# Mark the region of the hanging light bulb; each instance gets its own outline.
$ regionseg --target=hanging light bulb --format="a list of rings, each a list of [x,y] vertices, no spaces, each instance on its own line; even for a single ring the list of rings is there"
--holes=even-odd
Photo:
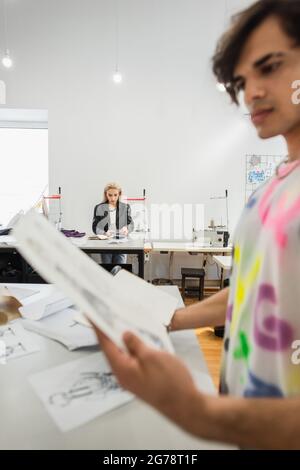
[[[123,79],[123,78],[122,74],[118,71],[116,71],[113,76],[113,79],[114,83],[118,84],[122,83]]]
[[[226,88],[224,84],[219,82],[216,84],[216,86],[218,90],[218,91],[222,92],[226,92]]]
[[[8,49],[7,49],[3,58],[2,59],[2,63],[5,68],[11,68],[13,64],[13,62],[10,56],[9,51]]]
[[[112,78],[114,83],[118,85],[120,85],[123,81],[123,77],[121,73],[119,71],[119,0],[115,0],[115,71]]]

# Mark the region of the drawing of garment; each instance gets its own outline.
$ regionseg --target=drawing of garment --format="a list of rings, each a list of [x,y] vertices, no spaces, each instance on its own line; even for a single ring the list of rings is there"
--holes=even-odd
[[[50,395],[49,400],[49,404],[59,407],[65,407],[70,405],[76,401],[99,399],[99,395],[105,395],[121,389],[114,375],[110,372],[93,372],[89,373],[81,373],[79,378],[67,391],[59,392]]]

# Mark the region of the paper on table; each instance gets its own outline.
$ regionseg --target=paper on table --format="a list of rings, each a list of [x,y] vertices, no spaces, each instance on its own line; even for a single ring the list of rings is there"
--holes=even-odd
[[[36,290],[35,290],[28,288],[22,288],[13,286],[9,284],[5,285],[5,286],[7,290],[7,294],[5,295],[11,295],[17,299],[20,302],[27,298],[36,294],[40,291]]]
[[[178,303],[178,299],[159,289],[152,284],[146,282],[140,278],[131,274],[125,270],[121,270],[116,274],[115,279],[123,287],[130,292],[134,292],[136,297],[148,312],[147,315],[156,317],[159,322],[166,326],[169,325],[170,322]]]
[[[108,240],[108,244],[119,244],[128,242],[128,238],[126,237],[122,237],[124,238],[111,238]]]
[[[14,237],[9,235],[3,235],[1,236],[0,237],[0,244],[13,245],[17,244],[16,243],[16,241]]]
[[[23,214],[24,216],[24,210],[21,209],[21,210],[16,213],[9,221],[7,224],[7,228],[11,228],[15,227],[15,226],[20,219]]]
[[[33,353],[39,351],[40,349],[34,342],[34,340],[30,334],[24,330],[21,324],[16,322],[5,326],[0,327],[0,341],[1,345],[0,352],[0,364],[5,364],[9,360],[13,359]]]
[[[19,310],[23,318],[26,318],[34,320],[38,320],[63,310],[73,305],[73,302],[68,298],[67,298],[52,285],[43,286],[43,290],[39,292],[32,296],[28,297],[22,301],[23,306],[19,308]]]
[[[102,234],[97,234],[99,235],[94,235],[88,236],[88,240],[96,240],[100,241],[107,240],[110,238],[106,235]]]
[[[88,319],[85,315],[80,312],[76,312],[76,313],[73,318],[73,320],[77,323],[82,325],[86,327],[92,328],[92,326]]]
[[[120,388],[106,361],[103,353],[96,353],[80,359],[70,362],[34,375],[28,379],[44,405],[46,409],[61,431],[66,432],[92,420],[97,417],[132,400],[133,396],[127,392]]]
[[[66,346],[69,350],[73,350],[85,347],[93,346],[98,344],[96,334],[92,328],[84,326],[75,320],[74,318],[77,312],[71,308],[67,308],[67,309],[38,321],[32,321],[27,319],[22,321],[23,326],[26,329],[47,337],[59,342]]]
[[[173,351],[172,344],[164,326],[157,319],[155,314],[149,316],[149,311],[142,300],[135,291],[130,291],[107,272],[72,244],[61,234],[42,216],[31,210],[19,222],[13,232],[19,244],[19,250],[28,261],[44,278],[53,283],[70,298],[79,309],[87,314],[92,321],[120,347],[124,348],[122,337],[124,332],[128,330],[133,331],[147,343],[155,347]],[[140,285],[138,281],[137,291]]]

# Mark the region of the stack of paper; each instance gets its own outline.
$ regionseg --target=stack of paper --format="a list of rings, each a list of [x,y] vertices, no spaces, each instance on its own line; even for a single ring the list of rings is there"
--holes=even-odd
[[[37,292],[33,295],[29,296],[22,300],[22,307],[18,308],[23,318],[34,320],[39,320],[48,316],[64,310],[69,307],[73,305],[73,302],[63,294],[57,290],[54,286],[50,285],[45,285],[41,290]]]
[[[4,286],[6,293],[1,292],[1,287],[0,290],[1,295],[10,295],[14,297],[20,302],[25,301],[23,300],[33,295],[38,293],[39,291],[38,289],[26,288],[14,286],[13,284],[8,284]]]

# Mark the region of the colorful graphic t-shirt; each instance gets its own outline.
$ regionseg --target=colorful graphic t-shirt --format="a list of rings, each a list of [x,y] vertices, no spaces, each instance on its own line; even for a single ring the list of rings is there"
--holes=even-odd
[[[292,360],[296,341],[300,339],[300,160],[280,167],[276,175],[252,195],[244,211],[235,234],[234,247],[233,266],[224,340],[224,349],[221,376],[220,393],[249,397],[292,397],[300,394],[300,365],[295,365]]]

